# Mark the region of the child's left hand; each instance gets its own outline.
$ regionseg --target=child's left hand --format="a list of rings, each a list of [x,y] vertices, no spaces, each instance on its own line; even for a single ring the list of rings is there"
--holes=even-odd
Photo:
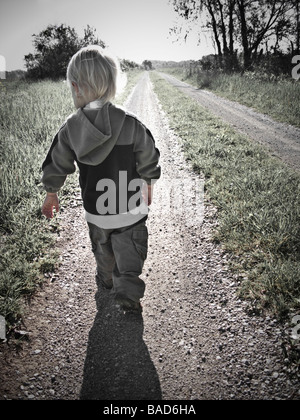
[[[56,193],[47,193],[47,195],[44,201],[42,208],[42,214],[46,216],[49,219],[53,218],[53,207],[55,207],[57,213],[58,211],[59,213],[59,201],[58,197]]]

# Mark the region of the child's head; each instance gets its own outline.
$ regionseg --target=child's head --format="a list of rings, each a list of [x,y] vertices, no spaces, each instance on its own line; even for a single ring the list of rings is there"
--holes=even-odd
[[[69,63],[67,71],[67,80],[71,87],[75,106],[78,108],[83,106],[92,101],[101,98],[105,103],[111,100],[116,96],[117,85],[118,65],[116,61],[110,57],[104,54],[103,50],[98,46],[89,46],[81,49],[72,57]]]

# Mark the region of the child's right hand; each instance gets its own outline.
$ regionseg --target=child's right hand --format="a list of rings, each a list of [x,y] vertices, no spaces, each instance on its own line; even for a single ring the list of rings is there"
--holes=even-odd
[[[49,219],[53,218],[53,206],[56,210],[56,212],[59,212],[59,201],[58,197],[56,193],[47,193],[47,195],[44,201],[42,208],[42,214],[46,216]]]
[[[153,185],[150,185],[144,184],[142,191],[142,194],[144,202],[149,206],[151,205],[153,196]]]

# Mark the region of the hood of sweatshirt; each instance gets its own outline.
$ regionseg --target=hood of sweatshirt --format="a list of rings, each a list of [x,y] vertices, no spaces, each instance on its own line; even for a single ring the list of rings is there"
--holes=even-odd
[[[70,144],[76,155],[78,161],[84,164],[95,166],[103,162],[110,153],[115,145],[117,141],[123,126],[125,120],[126,114],[122,109],[116,107],[110,103],[106,103],[103,107],[94,109],[90,107],[81,108],[67,120],[65,128],[67,131]]]

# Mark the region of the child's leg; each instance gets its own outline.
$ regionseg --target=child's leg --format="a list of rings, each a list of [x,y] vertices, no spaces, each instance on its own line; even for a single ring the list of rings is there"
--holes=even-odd
[[[92,245],[92,250],[96,259],[97,267],[96,281],[98,286],[102,285],[106,288],[110,289],[113,285],[112,280],[112,273],[115,263],[115,259],[113,254],[110,236],[111,230],[102,229],[88,222],[89,232]]]
[[[130,228],[117,230],[112,233],[111,238],[112,246],[116,262],[113,272],[113,283],[115,296],[128,298],[133,301],[138,302],[144,295],[145,287],[145,283],[140,277],[147,254],[148,236],[147,228],[145,222]]]

